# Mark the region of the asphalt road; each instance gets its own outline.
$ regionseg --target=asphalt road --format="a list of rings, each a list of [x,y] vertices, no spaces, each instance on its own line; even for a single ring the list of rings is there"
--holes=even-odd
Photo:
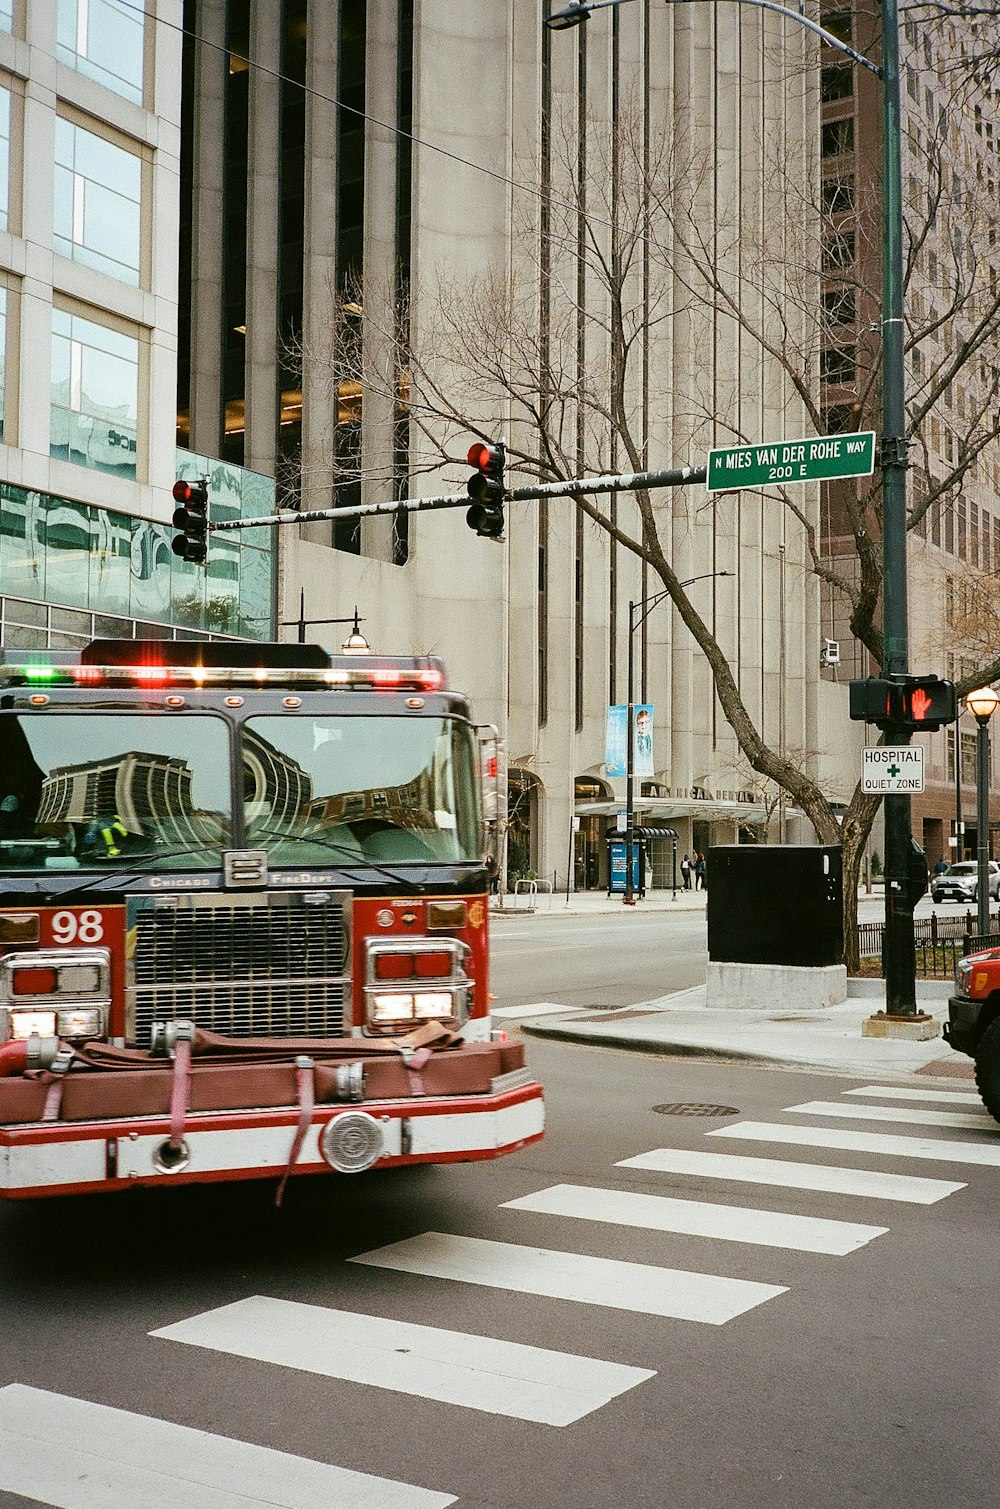
[[[707,925],[704,911],[644,911],[641,907],[585,914],[562,909],[558,896],[547,910],[543,905],[534,913],[495,915],[491,921],[491,989],[500,1008],[550,1001],[572,1007],[604,1008],[631,1005],[704,983],[707,970]],[[936,913],[940,919],[966,914],[969,908],[955,904],[934,905],[924,897],[914,915],[921,921]],[[859,899],[859,921],[881,921],[884,917],[884,900],[879,892]]]
[[[494,918],[491,922],[491,990],[499,1007],[551,1001],[571,1006],[624,1006],[705,982],[707,962],[707,936],[705,912],[648,912],[625,914],[538,913]]]
[[[547,1084],[550,1129],[544,1143],[498,1163],[292,1182],[280,1212],[263,1184],[0,1207],[0,1421],[15,1404],[23,1424],[0,1445],[0,1505],[7,1509],[57,1502],[72,1509],[248,1509],[255,1504],[359,1509],[823,1509],[982,1509],[995,1495],[995,1427],[1000,1398],[992,1317],[1000,1166],[1000,1130],[955,1097],[969,1086],[911,1078],[918,1100],[900,1100],[846,1078],[637,1056],[532,1041],[530,1059]],[[758,1182],[760,1165],[703,1163],[721,1155],[795,1162],[805,1186],[883,1175],[894,1182],[864,1193]],[[106,1486],[121,1475],[111,1464],[131,1442],[156,1477],[153,1497]],[[57,1450],[35,1444],[32,1419],[63,1426]],[[205,1455],[224,1464],[219,1493],[202,1488]],[[35,1473],[30,1500],[11,1490],[24,1461]],[[660,1149],[661,1168],[618,1165]],[[364,1475],[331,1487],[326,1464],[348,1473]],[[959,1124],[897,1121],[930,1112]],[[911,1139],[873,1152],[869,1137]],[[836,1149],[797,1142],[835,1135]],[[912,1155],[930,1139],[934,1158]],[[60,1497],[47,1485],[61,1467]],[[825,1102],[820,1115],[793,1108]]]

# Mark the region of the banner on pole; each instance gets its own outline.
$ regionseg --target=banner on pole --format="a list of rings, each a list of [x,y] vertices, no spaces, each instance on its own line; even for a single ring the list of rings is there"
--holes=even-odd
[[[605,763],[606,774],[610,777],[623,777],[627,775],[627,705],[610,705],[607,712]],[[653,760],[652,741],[654,708],[652,704],[633,704],[633,771],[636,776],[647,777],[653,775]]]

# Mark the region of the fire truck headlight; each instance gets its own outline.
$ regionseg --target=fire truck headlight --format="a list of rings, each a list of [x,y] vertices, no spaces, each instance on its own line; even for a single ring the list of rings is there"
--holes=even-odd
[[[414,998],[414,1015],[421,1019],[437,1019],[443,1017],[452,1017],[455,1013],[455,1002],[450,992],[440,992],[428,991],[415,993]]]
[[[101,1037],[104,1033],[104,1013],[101,1007],[81,1007],[59,1010],[56,1014],[57,1035],[61,1038],[76,1039]]]
[[[411,1020],[414,1014],[414,996],[409,993],[382,993],[371,998],[370,1015],[373,1023],[385,1024],[407,1020]]]
[[[40,1010],[13,1010],[8,1013],[9,1035],[15,1040],[24,1041],[35,1035],[42,1037],[56,1037],[56,1012]]]

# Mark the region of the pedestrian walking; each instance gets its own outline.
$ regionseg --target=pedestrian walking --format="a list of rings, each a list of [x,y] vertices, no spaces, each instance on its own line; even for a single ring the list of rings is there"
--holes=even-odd
[[[695,864],[694,868],[695,872],[695,890],[706,889],[706,861],[703,853],[698,852],[696,856]]]
[[[681,860],[680,867],[684,890],[690,890],[691,886],[692,864],[689,856],[686,852]]]

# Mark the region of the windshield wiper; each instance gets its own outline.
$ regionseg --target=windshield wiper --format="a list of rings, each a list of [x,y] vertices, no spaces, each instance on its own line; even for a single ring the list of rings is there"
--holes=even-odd
[[[356,853],[346,845],[308,835],[290,833],[256,827],[253,834],[272,837],[284,841],[313,844],[335,854],[348,857],[354,863],[341,867],[347,872],[369,869],[381,875],[396,884],[410,888],[422,894],[426,891],[426,883],[412,880],[410,876],[389,868]],[[251,841],[248,832],[247,843]]]
[[[121,869],[107,869],[102,865],[100,873],[94,874],[92,878],[58,892],[61,899],[94,889],[113,889],[117,886],[127,886],[149,873],[157,861],[166,860],[211,852],[202,848],[189,846],[181,849],[158,852],[147,856],[151,863],[137,870],[135,859],[123,868],[136,872],[123,877]],[[215,855],[219,869],[223,865],[221,852]],[[111,886],[104,882],[114,882]]]

